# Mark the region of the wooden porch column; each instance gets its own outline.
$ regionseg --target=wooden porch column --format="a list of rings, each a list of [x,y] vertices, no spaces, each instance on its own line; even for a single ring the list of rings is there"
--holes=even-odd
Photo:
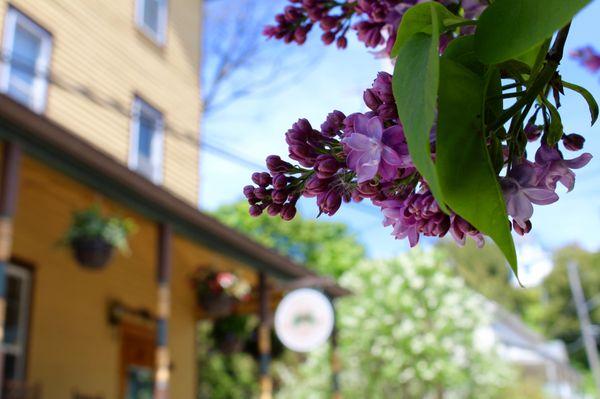
[[[270,291],[265,273],[261,272],[259,275],[259,310],[260,322],[258,332],[258,338],[260,358],[259,368],[260,388],[260,399],[271,399],[273,387],[270,373],[271,353],[271,326],[270,303]]]
[[[3,348],[6,308],[6,272],[7,264],[10,259],[12,250],[13,228],[13,220],[15,212],[17,200],[21,154],[21,150],[19,145],[12,142],[5,142],[2,151],[2,166],[0,186],[0,349],[0,399],[3,397],[2,377],[4,374],[4,346]]]
[[[159,234],[158,240],[157,269],[158,295],[157,314],[158,318],[157,322],[156,355],[156,363],[155,386],[154,395],[155,399],[169,399],[170,359],[168,345],[168,322],[170,314],[170,288],[171,266],[172,230],[171,225],[162,223],[158,226]]]
[[[341,388],[340,390],[339,374],[341,371],[341,362],[339,357],[338,348],[338,339],[337,318],[337,314],[338,313],[334,313],[334,326],[330,337],[331,343],[331,371],[332,381],[331,379],[332,387],[332,399],[342,399]],[[332,304],[335,312],[335,303],[332,299]]]

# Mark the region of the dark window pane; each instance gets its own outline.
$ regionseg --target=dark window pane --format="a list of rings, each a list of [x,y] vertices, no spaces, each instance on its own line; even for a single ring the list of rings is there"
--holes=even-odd
[[[22,321],[21,318],[25,316],[20,313],[23,297],[23,286],[21,280],[12,276],[7,276],[7,300],[6,317],[4,342],[11,344],[19,344],[20,329],[22,325]]]

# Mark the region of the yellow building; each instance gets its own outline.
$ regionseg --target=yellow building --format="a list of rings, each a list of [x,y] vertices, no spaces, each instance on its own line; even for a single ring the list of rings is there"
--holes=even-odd
[[[282,282],[313,275],[305,268],[261,246],[197,210],[200,107],[199,72],[202,7],[201,0],[0,0],[0,138],[2,142],[2,173],[0,183],[0,310],[4,343],[0,356],[1,398],[144,399],[131,388],[140,371],[150,373],[155,398],[194,399],[197,380],[196,323],[201,314],[189,277],[200,267],[234,271],[253,284],[257,299],[238,311],[263,312],[263,328],[268,328],[267,313],[281,293]],[[72,213],[98,203],[106,213],[131,217],[140,229],[130,240],[131,256],[116,256],[104,270],[88,270],[77,264],[68,248],[56,245],[70,225]],[[334,285],[327,290],[332,297],[345,294],[343,289]]]

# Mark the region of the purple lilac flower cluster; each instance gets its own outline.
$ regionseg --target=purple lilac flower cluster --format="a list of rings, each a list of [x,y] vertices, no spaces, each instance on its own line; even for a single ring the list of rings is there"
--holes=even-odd
[[[526,159],[521,160],[509,170],[506,176],[499,180],[504,194],[508,214],[512,219],[512,226],[517,233],[522,235],[530,231],[532,226],[530,219],[533,214],[533,204],[540,205],[546,205],[556,202],[559,198],[556,191],[559,182],[570,192],[574,187],[575,181],[575,175],[572,169],[578,169],[584,167],[592,158],[591,154],[585,153],[573,159],[564,159],[563,155],[559,149],[550,147],[543,143],[536,152],[534,163]],[[566,149],[576,151],[582,148],[584,139],[580,135],[572,134],[563,136],[563,143]]]
[[[369,200],[381,209],[385,226],[392,226],[394,236],[399,239],[408,238],[411,246],[417,245],[420,236],[444,237],[449,231],[459,244],[464,244],[467,237],[472,237],[480,246],[484,242],[482,234],[457,215],[448,215],[441,211],[424,181],[418,173],[411,160],[403,130],[399,122],[391,87],[391,75],[381,72],[375,80],[373,86],[364,92],[364,101],[372,111],[345,116],[341,111],[332,111],[319,129],[314,129],[306,119],[299,119],[286,134],[289,156],[299,164],[294,166],[275,155],[269,156],[266,161],[269,172],[254,173],[252,177],[255,186],[249,185],[244,188],[244,193],[250,205],[250,213],[256,217],[265,211],[272,216],[279,214],[287,221],[296,214],[295,204],[301,196],[316,199],[320,214],[334,215],[343,202]]]
[[[587,46],[572,52],[571,55],[573,58],[579,60],[583,66],[593,73],[600,71],[600,53],[594,50],[591,46]]]
[[[244,193],[250,205],[250,215],[257,216],[265,212],[272,216],[279,215],[285,220],[291,220],[296,214],[296,204],[300,197],[316,198],[319,214],[335,215],[343,202],[369,200],[382,211],[384,226],[391,226],[396,239],[407,238],[411,246],[416,245],[421,236],[442,237],[449,233],[460,246],[470,237],[481,247],[485,242],[482,233],[455,213],[446,214],[440,208],[424,180],[417,171],[412,162],[392,91],[392,75],[380,71],[371,88],[364,91],[363,100],[370,111],[346,116],[340,110],[330,113],[318,131],[305,119],[299,119],[285,135],[290,157],[297,165],[292,164],[275,155],[269,156],[266,161],[269,172],[255,173],[251,176],[254,184],[244,187]],[[323,31],[322,39],[327,45],[336,41],[338,47],[343,48],[347,45],[346,33],[351,27],[358,32],[358,38],[369,48],[383,47],[383,52],[389,54],[395,38],[395,32],[405,11],[411,6],[424,0],[365,0],[343,1],[319,0],[289,0],[291,4],[276,18],[279,25],[266,27],[265,34],[289,42],[304,43],[308,32],[317,22]],[[512,228],[517,234],[524,235],[532,229],[533,205],[546,205],[558,201],[557,187],[560,182],[569,192],[574,188],[575,176],[573,170],[585,166],[593,157],[587,153],[566,160],[557,146],[551,147],[545,143],[543,126],[534,125],[534,116],[522,131],[529,143],[541,142],[533,161],[528,160],[525,151],[516,159],[512,159],[507,144],[503,148],[506,175],[499,178]],[[483,10],[486,4],[480,0],[462,0],[460,4],[466,17],[475,19]],[[575,54],[592,71],[600,70],[600,58],[587,47]],[[564,134],[561,146],[570,151],[582,150],[585,139],[577,134]],[[437,0],[448,7],[458,7],[458,0]],[[431,132],[432,153],[435,158],[435,132]],[[470,34],[468,28],[462,28],[459,34]],[[451,40],[451,35],[441,46]]]
[[[289,0],[290,4],[285,8],[283,13],[276,15],[276,25],[270,25],[265,28],[263,33],[268,37],[284,40],[287,44],[293,42],[301,45],[306,41],[307,35],[314,25],[318,25],[322,31],[321,39],[327,45],[335,42],[338,48],[346,48],[348,41],[346,36],[350,29],[356,30],[358,39],[369,48],[375,48],[383,46],[383,54],[389,54],[393,46],[397,30],[403,15],[410,7],[425,0],[342,0],[338,1],[324,0]],[[465,14],[472,16],[478,15],[482,9],[481,0],[465,0]],[[435,0],[445,5],[457,4],[457,0]]]

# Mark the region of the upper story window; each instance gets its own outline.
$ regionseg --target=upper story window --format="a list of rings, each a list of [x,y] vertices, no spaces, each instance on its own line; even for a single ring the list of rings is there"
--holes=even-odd
[[[136,0],[136,23],[141,30],[158,44],[163,45],[166,39],[167,17],[167,0]]]
[[[10,7],[5,19],[4,34],[2,49],[2,69],[0,77],[0,90],[38,113],[42,113],[45,109],[48,84],[49,67],[52,45],[52,39],[49,33],[20,12]]]
[[[163,137],[163,117],[161,113],[138,97],[136,97],[133,105],[132,126],[132,130],[130,148],[129,166],[155,183],[160,183],[162,179]]]

